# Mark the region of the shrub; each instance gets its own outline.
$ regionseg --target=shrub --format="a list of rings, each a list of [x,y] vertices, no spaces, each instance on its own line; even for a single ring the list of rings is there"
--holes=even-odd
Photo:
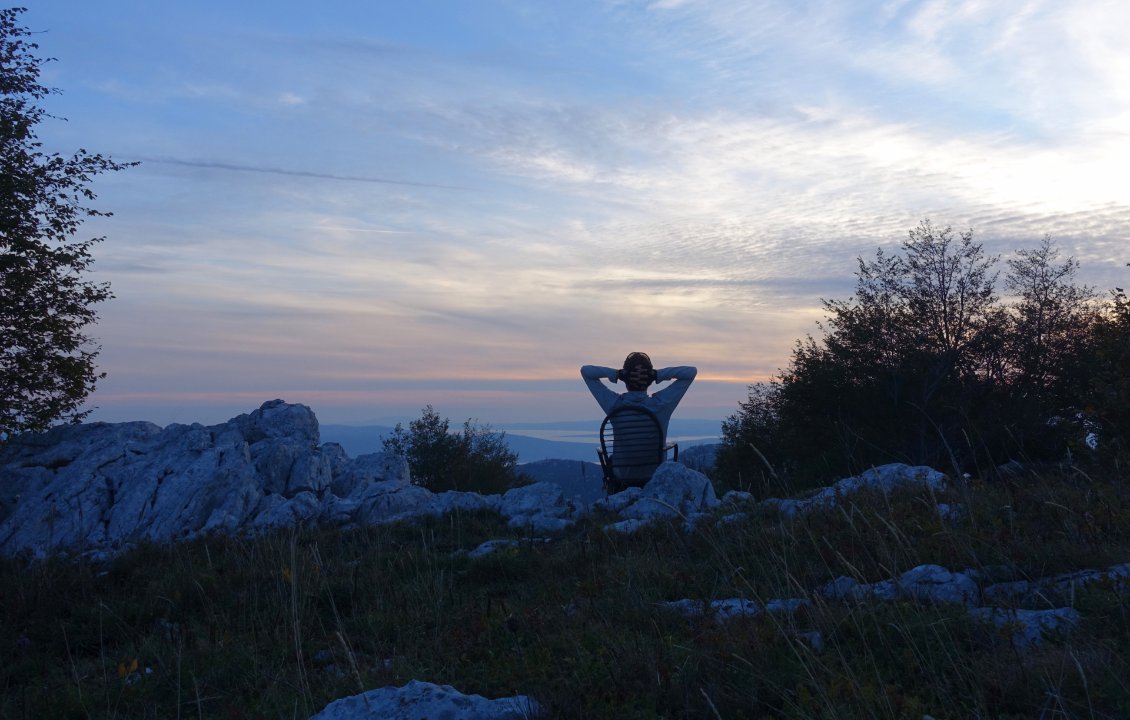
[[[480,426],[469,419],[464,423],[462,432],[451,432],[449,419],[441,417],[429,404],[423,410],[420,418],[410,422],[407,431],[399,422],[390,436],[382,440],[383,450],[407,458],[413,482],[434,492],[456,490],[492,494],[501,493],[522,483],[522,478],[518,471],[518,455],[510,449],[502,431],[494,431],[488,426]]]

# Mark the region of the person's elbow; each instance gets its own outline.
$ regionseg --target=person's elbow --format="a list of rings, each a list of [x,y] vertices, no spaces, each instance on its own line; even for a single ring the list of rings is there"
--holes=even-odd
[[[693,381],[698,370],[694,367],[688,366],[672,366],[661,369],[657,373],[655,381],[660,383],[664,382],[675,381],[686,383]]]
[[[604,374],[604,369],[598,366],[590,365],[583,365],[580,369],[581,378],[588,380],[593,379],[600,379]]]

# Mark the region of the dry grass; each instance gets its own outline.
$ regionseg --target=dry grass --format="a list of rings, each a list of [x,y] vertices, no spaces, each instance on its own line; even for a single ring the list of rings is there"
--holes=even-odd
[[[490,697],[531,694],[559,718],[1033,718],[1130,718],[1130,594],[1111,585],[1091,588],[1070,599],[1085,617],[1079,628],[1034,650],[1021,651],[1003,634],[974,625],[960,606],[825,602],[813,591],[841,574],[876,582],[925,562],[1030,577],[1130,561],[1130,494],[1119,479],[1051,472],[969,486],[972,505],[961,522],[943,522],[933,497],[910,493],[858,496],[839,508],[792,521],[759,511],[737,522],[707,524],[691,535],[673,526],[656,526],[630,537],[607,535],[595,519],[548,543],[528,541],[475,561],[460,553],[497,536],[526,540],[488,514],[458,514],[420,524],[340,532],[312,529],[248,539],[214,538],[170,547],[141,547],[103,566],[8,559],[0,563],[0,647],[0,718],[305,718],[334,698],[418,678]],[[769,614],[718,624],[708,616],[690,620],[657,606],[665,600],[807,598],[811,605],[793,615]]]

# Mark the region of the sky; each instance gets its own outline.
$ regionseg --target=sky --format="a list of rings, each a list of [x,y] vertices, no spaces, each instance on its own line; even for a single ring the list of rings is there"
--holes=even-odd
[[[95,179],[96,207],[114,215],[87,222],[82,234],[100,236],[92,279],[110,282],[116,298],[99,306],[99,366],[108,374],[90,398],[91,420],[218,423],[275,398],[309,405],[324,423],[380,423],[416,417],[426,403],[457,423],[469,417],[491,426],[600,417],[577,372],[582,364],[618,366],[629,351],[647,351],[659,366],[696,365],[700,374],[675,416],[719,420],[736,412],[749,386],[786,367],[794,341],[818,330],[822,299],[847,299],[853,290],[856,258],[893,250],[922,219],[967,230],[1003,260],[1049,235],[1082,265],[1079,280],[1103,292],[1130,283],[1130,4],[1120,0],[897,0],[866,2],[775,0],[390,1],[37,0],[22,18],[47,57],[41,81],[62,91],[45,102],[56,119],[39,127],[45,150],[69,153],[80,147],[141,165]]]

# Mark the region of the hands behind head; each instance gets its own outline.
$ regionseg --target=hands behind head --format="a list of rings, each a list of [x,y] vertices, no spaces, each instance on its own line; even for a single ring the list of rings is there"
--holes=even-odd
[[[637,365],[628,370],[622,369],[618,371],[618,379],[622,380],[630,387],[641,387],[645,388],[657,380],[657,372],[652,368],[642,365]]]

